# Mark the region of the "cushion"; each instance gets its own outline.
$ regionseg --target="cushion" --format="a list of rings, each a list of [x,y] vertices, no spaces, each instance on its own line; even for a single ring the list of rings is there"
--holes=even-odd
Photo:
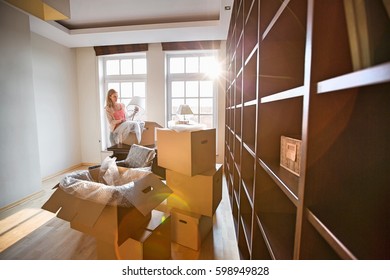
[[[135,144],[133,144],[130,149],[126,159],[124,160],[126,163],[127,167],[134,168],[138,168],[151,166],[156,153],[154,149],[139,145]]]

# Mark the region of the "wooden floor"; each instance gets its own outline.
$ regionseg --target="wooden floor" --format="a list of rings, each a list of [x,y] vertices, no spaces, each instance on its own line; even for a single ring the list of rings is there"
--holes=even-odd
[[[52,213],[41,209],[41,207],[47,200],[53,192],[52,187],[57,184],[64,174],[62,174],[47,180],[42,183],[42,192],[26,202],[0,212],[0,259],[9,260],[96,260],[97,258],[95,238],[70,228],[69,222],[59,219]],[[239,258],[235,233],[227,191],[225,180],[223,180],[223,197],[214,217],[214,222],[213,229],[203,242],[200,250],[196,251],[172,242],[171,247],[172,260],[235,260]],[[80,167],[81,170],[87,167]]]

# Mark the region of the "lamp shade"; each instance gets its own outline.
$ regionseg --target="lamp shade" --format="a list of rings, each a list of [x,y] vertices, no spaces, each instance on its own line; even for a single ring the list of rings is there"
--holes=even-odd
[[[134,120],[134,117],[139,113],[140,113],[141,108],[143,111],[145,107],[145,99],[138,96],[134,96],[126,107],[127,111],[131,112],[129,118],[131,119],[129,120]]]
[[[181,104],[183,105],[180,105],[176,113],[176,114],[181,115],[188,115],[193,114],[193,113],[189,105],[185,104]]]

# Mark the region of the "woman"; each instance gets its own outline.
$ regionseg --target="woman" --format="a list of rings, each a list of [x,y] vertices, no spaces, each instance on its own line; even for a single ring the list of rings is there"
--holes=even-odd
[[[105,111],[106,109],[106,114],[110,127],[110,131],[113,132],[121,123],[125,122],[128,116],[125,107],[126,106],[122,103],[118,103],[118,94],[114,89],[110,89],[107,94]]]
[[[105,111],[110,128],[110,140],[112,145],[120,143],[131,133],[135,133],[138,143],[140,143],[141,139],[141,135],[144,128],[144,122],[134,121],[127,120],[129,117],[124,104],[122,103],[118,103],[118,93],[114,89],[110,89],[107,94]]]

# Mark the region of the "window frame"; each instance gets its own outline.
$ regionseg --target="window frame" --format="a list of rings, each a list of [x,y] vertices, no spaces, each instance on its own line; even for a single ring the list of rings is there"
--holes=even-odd
[[[193,115],[197,115],[197,118],[199,121],[201,116],[212,116],[212,128],[218,128],[218,77],[214,78],[208,77],[206,73],[186,73],[186,57],[202,57],[213,56],[218,62],[219,54],[219,50],[194,50],[192,51],[166,51],[165,57],[166,63],[166,88],[167,92],[166,97],[166,123],[172,120],[172,118],[175,114],[175,112],[172,112],[172,100],[174,99],[172,96],[172,82],[177,81],[212,81],[213,95],[211,98],[213,103],[212,106],[213,114],[201,114],[200,105],[202,99],[210,99],[210,97],[201,97],[199,93],[197,98],[198,108],[198,113]],[[182,56],[184,59],[184,73],[170,73],[170,58],[177,58]],[[200,58],[198,61],[198,71],[200,71]],[[187,98],[186,94],[183,95],[184,103]],[[200,94],[200,87],[198,91]],[[195,97],[190,97],[193,99]]]
[[[145,88],[145,96],[143,96],[145,105],[146,107],[148,94],[147,93],[147,74],[148,70],[147,68],[148,64],[146,52],[137,52],[135,53],[125,53],[109,55],[105,55],[99,56],[98,66],[99,75],[100,79],[101,105],[101,125],[100,123],[101,131],[101,147],[103,152],[107,147],[111,146],[109,138],[110,134],[105,111],[107,93],[110,88],[108,87],[109,83],[116,83],[131,82],[134,89],[134,83],[139,82],[144,82]],[[111,60],[132,59],[138,59],[142,58],[146,60],[146,73],[141,74],[107,75],[107,61]],[[134,91],[132,89],[132,94],[130,97],[124,98],[121,95],[119,90],[118,102],[124,103],[126,105],[128,104],[134,95]],[[144,108],[146,113],[147,109],[148,108]],[[134,71],[133,62],[132,67]]]

